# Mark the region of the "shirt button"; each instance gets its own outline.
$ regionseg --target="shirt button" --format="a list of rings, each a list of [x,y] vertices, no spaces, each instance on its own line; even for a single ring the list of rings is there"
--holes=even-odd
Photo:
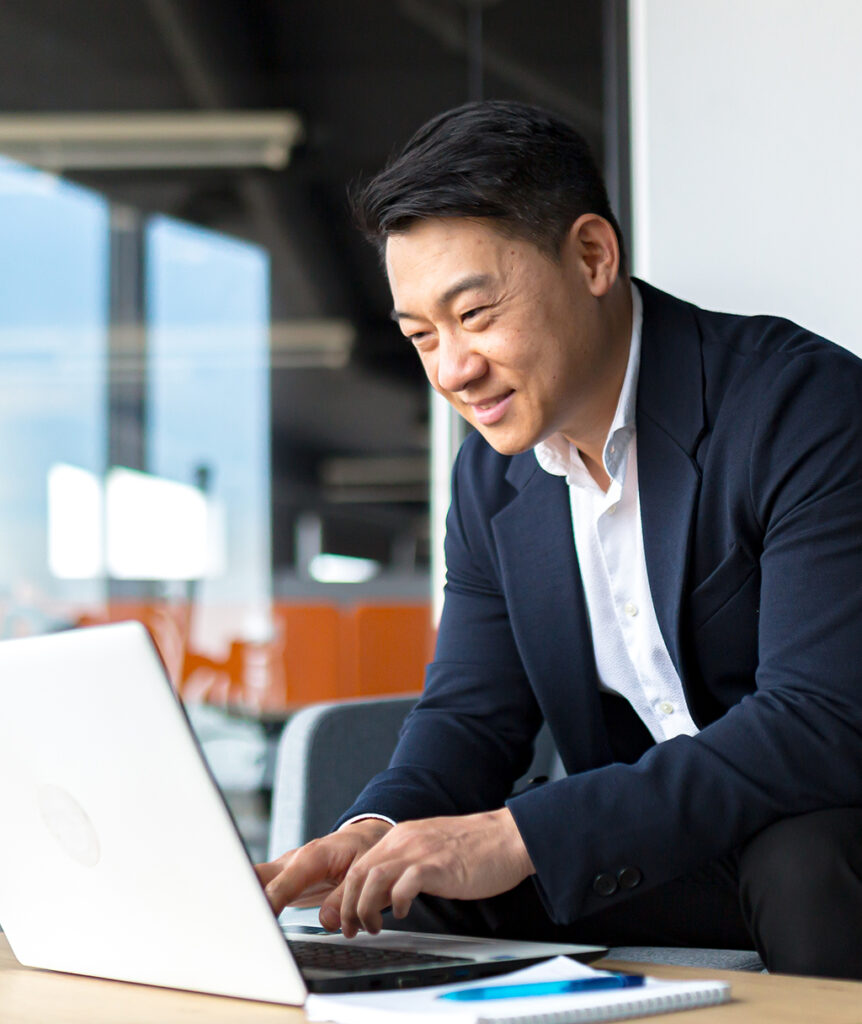
[[[607,508],[606,511],[608,515],[614,515],[617,510],[618,504],[614,503]]]
[[[637,616],[639,610],[636,604],[631,601],[627,601],[624,606],[624,610],[627,615],[633,617]]]
[[[659,705],[659,710],[665,715],[671,715],[675,710],[674,706],[671,702],[667,701],[662,701]]]

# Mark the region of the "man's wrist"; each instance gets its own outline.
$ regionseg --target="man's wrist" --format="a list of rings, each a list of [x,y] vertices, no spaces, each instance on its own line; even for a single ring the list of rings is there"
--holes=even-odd
[[[514,817],[507,806],[491,813],[498,818],[503,827],[505,836],[505,849],[507,854],[522,873],[525,878],[536,873],[536,870]]]

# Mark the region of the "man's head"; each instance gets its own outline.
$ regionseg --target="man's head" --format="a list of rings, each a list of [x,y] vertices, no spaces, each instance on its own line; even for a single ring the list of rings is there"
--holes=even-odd
[[[377,176],[353,189],[352,202],[357,226],[383,250],[387,236],[405,231],[417,221],[445,217],[483,218],[494,222],[499,232],[527,240],[551,257],[556,257],[571,225],[584,213],[598,214],[612,225],[619,245],[621,270],[626,267],[622,234],[610,208],[605,185],[584,139],[566,122],[542,109],[511,101],[488,101],[466,104],[436,116],[416,132],[403,149]]]
[[[630,293],[623,273],[619,231],[608,206],[604,187],[583,140],[569,127],[545,112],[519,104],[493,102],[468,105],[436,118],[417,133],[395,160],[355,195],[356,220],[381,250],[394,301],[393,317],[416,348],[432,386],[502,454],[516,454],[559,431],[590,457],[600,449],[611,421],[624,374],[630,333]]]

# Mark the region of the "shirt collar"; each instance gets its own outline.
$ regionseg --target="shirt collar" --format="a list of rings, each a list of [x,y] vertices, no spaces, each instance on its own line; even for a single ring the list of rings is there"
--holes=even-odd
[[[640,362],[643,310],[641,297],[637,286],[632,282],[631,286],[632,302],[632,333],[626,370],[616,409],[603,450],[603,465],[610,478],[622,484],[625,475],[626,455],[635,431],[636,396]],[[542,469],[553,475],[566,476],[569,483],[579,484],[583,475],[589,478],[582,483],[591,481],[578,451],[562,434],[557,433],[535,446],[534,451],[538,462]]]

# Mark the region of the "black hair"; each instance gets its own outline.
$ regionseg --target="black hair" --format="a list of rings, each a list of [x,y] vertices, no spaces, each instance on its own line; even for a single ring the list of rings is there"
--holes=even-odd
[[[605,184],[584,138],[568,122],[541,108],[510,101],[491,100],[469,103],[437,115],[420,128],[383,170],[369,180],[356,182],[349,193],[356,226],[383,252],[388,235],[405,231],[418,220],[443,217],[490,218],[502,233],[529,241],[556,260],[569,227],[584,213],[597,213],[611,224],[619,241],[621,269],[626,266],[623,236],[610,207]]]

